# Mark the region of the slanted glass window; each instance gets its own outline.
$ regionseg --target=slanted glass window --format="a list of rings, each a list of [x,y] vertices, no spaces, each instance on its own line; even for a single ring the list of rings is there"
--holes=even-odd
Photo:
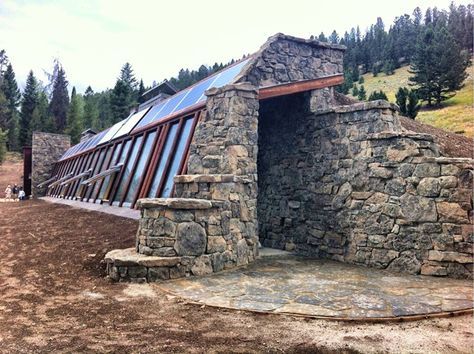
[[[123,205],[130,206],[139,188],[140,182],[144,173],[143,173],[151,151],[153,146],[154,141],[156,136],[156,131],[149,134],[148,135],[145,141],[145,144],[143,148],[136,167],[132,177],[126,197],[124,201]]]
[[[104,149],[103,148],[100,152],[99,157],[97,161],[93,167],[93,171],[90,177],[92,177],[99,173],[100,170],[103,162],[104,160],[106,150]],[[95,184],[94,182],[92,185],[87,187],[86,194],[85,192],[84,196],[87,200],[85,201],[88,201],[88,198],[90,198],[90,195],[94,188]]]
[[[165,167],[169,157],[177,131],[178,123],[175,123],[169,128],[165,143],[162,150],[158,166],[155,172],[150,190],[148,194],[149,197],[156,197],[158,189],[160,185],[161,180],[163,176]]]
[[[86,171],[89,167],[90,163],[92,159],[93,154],[89,154],[84,157],[85,160],[82,167],[80,172],[82,173]],[[80,179],[76,181],[72,184],[70,196],[72,198],[75,198],[76,192],[79,186],[83,179]]]
[[[180,166],[182,161],[185,157],[185,151],[188,139],[191,133],[193,123],[193,119],[191,118],[185,121],[183,125],[182,131],[169,168],[163,190],[160,197],[170,197],[171,193],[174,183],[173,179],[175,175],[179,172],[178,170]]]
[[[118,189],[115,195],[113,204],[118,205],[122,199],[124,195],[126,185],[131,172],[138,154],[139,149],[143,139],[143,136],[141,136],[136,139],[129,157],[127,164],[123,167],[123,171],[121,179],[119,183]]]
[[[108,148],[101,167],[100,168],[97,173],[101,173],[107,169],[110,162],[110,158],[112,154],[113,146],[109,146]],[[98,193],[102,183],[102,179],[95,182],[94,188],[90,198],[95,199]]]
[[[65,194],[65,198],[70,198],[73,192],[77,180],[73,180],[68,186],[67,190]],[[79,161],[77,170],[75,173],[75,175],[82,173],[84,162],[86,158],[87,157],[83,155],[79,157],[78,161]]]
[[[90,154],[91,157],[87,165],[86,170],[93,168],[91,169],[93,169],[95,165],[99,151],[96,151]],[[79,183],[78,183],[78,187],[76,193],[75,192],[75,197],[80,199],[84,194],[83,191],[85,187]],[[79,181],[79,182],[83,182],[81,181],[83,180]]]
[[[109,175],[104,178],[98,197],[97,195],[97,200],[102,200],[110,182],[111,176]],[[118,154],[119,154],[122,143],[119,143],[115,148],[109,167],[111,167],[117,164]],[[127,142],[130,143],[130,141]]]

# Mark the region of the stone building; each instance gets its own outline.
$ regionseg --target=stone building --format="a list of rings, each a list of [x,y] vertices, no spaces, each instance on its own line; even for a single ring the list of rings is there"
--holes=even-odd
[[[49,194],[54,196],[142,209],[135,249],[111,251],[106,257],[108,273],[115,280],[149,281],[212,273],[253,262],[258,255],[259,245],[293,251],[299,254],[415,274],[462,277],[472,277],[472,193],[473,159],[444,157],[431,136],[407,131],[401,126],[396,106],[384,101],[353,103],[335,93],[333,88],[342,82],[344,47],[277,34],[269,39],[258,52],[185,90],[172,94],[133,114],[125,120],[68,150],[55,166]]]

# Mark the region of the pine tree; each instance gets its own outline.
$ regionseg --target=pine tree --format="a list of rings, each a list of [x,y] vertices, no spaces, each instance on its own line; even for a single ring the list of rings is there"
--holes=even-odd
[[[30,71],[26,81],[26,83],[21,103],[20,120],[20,125],[19,140],[20,146],[26,146],[31,144],[31,122],[34,111],[38,103],[38,84],[36,79],[32,71]]]
[[[67,123],[67,113],[69,105],[69,97],[67,87],[68,87],[68,83],[64,69],[60,65],[57,74],[53,79],[52,86],[52,92],[49,110],[55,124],[55,131],[62,134],[65,130]]]
[[[133,106],[132,93],[129,86],[123,81],[119,79],[116,83],[115,87],[112,91],[110,99],[110,107],[113,121],[111,122],[114,123],[126,118],[129,115],[130,111]]]
[[[138,92],[138,98],[137,100],[139,104],[143,103],[144,101],[143,97],[142,96],[146,91],[146,89],[144,85],[143,80],[140,80]]]
[[[123,81],[126,85],[130,87],[132,91],[136,89],[137,87],[137,81],[134,75],[134,73],[132,67],[130,63],[126,62],[121,69],[119,80]]]
[[[404,87],[399,87],[399,88],[395,96],[396,96],[396,103],[399,107],[400,111],[401,114],[405,116],[407,115],[407,103],[408,89]]]
[[[94,93],[94,92],[90,86],[88,86],[84,94],[84,115],[83,120],[84,128],[99,129],[99,111],[97,105],[97,98]]]
[[[114,123],[126,118],[129,114],[131,110],[137,103],[137,83],[133,73],[133,69],[129,63],[125,63],[121,70],[120,75],[112,91],[110,99],[111,111]]]
[[[6,150],[7,132],[3,131],[0,127],[0,166],[3,162],[5,157]]]
[[[435,26],[429,25],[420,36],[417,42],[416,50],[413,59],[410,72],[413,76],[409,78],[410,82],[417,86],[418,97],[422,100],[426,101],[430,107],[434,102],[438,107],[442,101],[450,97],[450,93],[461,88],[464,80],[467,76],[466,69],[469,64],[469,60],[466,54],[461,52],[460,48],[456,43],[451,35],[444,26]]]
[[[2,78],[2,83],[0,89],[4,93],[7,103],[7,107],[8,111],[6,119],[6,124],[2,129],[8,129],[8,134],[7,145],[9,150],[19,150],[19,146],[18,135],[19,131],[18,112],[18,108],[20,101],[21,96],[16,80],[12,65],[10,62],[7,66]]]
[[[379,91],[373,91],[369,96],[369,101],[381,100],[385,100],[387,101],[388,99],[385,93],[381,90]]]
[[[359,90],[356,84],[354,84],[352,91],[352,96],[357,97],[359,93]]]
[[[328,42],[328,40],[324,33],[322,32],[321,32],[318,37],[318,40],[322,42]]]
[[[406,115],[410,118],[415,119],[421,106],[418,104],[419,100],[417,94],[414,90],[410,90],[410,91],[408,95],[408,101],[406,109]]]
[[[49,104],[46,93],[43,88],[38,86],[38,102],[36,106],[33,111],[30,126],[32,132],[38,131],[43,132],[54,132],[54,123],[49,113],[48,108]]]
[[[329,37],[328,41],[333,44],[338,44],[339,42],[339,37],[336,31],[334,29],[333,31]]]
[[[360,101],[363,101],[367,99],[366,95],[366,91],[364,87],[364,85],[361,85],[359,89],[358,96],[357,96]]]
[[[76,90],[73,86],[70,103],[67,116],[67,124],[66,133],[70,135],[72,144],[75,144],[79,142],[81,133],[83,129],[83,105],[82,100],[80,96],[76,94]]]

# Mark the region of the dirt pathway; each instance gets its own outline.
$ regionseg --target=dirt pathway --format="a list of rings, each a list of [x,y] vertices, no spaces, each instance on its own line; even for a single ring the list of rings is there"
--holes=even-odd
[[[286,352],[444,352],[471,352],[473,348],[472,318],[467,316],[447,319],[437,319],[398,324],[366,324],[331,322],[274,315],[266,315],[196,306],[161,293],[155,285],[113,284],[105,279],[100,261],[107,250],[133,246],[137,221],[37,201],[21,203],[0,203],[0,353],[31,352]]]

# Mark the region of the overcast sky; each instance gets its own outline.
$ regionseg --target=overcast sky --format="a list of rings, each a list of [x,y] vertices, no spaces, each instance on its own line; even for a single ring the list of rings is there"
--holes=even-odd
[[[43,70],[51,71],[53,59],[58,58],[65,69],[69,82],[81,92],[89,85],[97,91],[113,86],[122,65],[127,61],[131,63],[138,79],[143,78],[145,85],[176,75],[180,68],[195,68],[204,63],[225,62],[257,50],[268,37],[278,32],[306,38],[324,32],[328,35],[334,28],[340,35],[353,26],[359,25],[362,31],[375,21],[378,16],[382,18],[387,29],[395,17],[405,13],[411,14],[416,5],[424,12],[427,6],[448,9],[450,0],[407,0],[403,1],[343,0],[318,1],[314,0],[269,1],[253,0],[216,1],[212,0],[189,1],[171,0],[167,1],[115,0],[74,0],[66,1],[44,0],[0,0],[0,49],[5,49],[12,63],[21,87],[30,68],[41,80],[46,81]],[[468,1],[457,1],[459,5]]]

